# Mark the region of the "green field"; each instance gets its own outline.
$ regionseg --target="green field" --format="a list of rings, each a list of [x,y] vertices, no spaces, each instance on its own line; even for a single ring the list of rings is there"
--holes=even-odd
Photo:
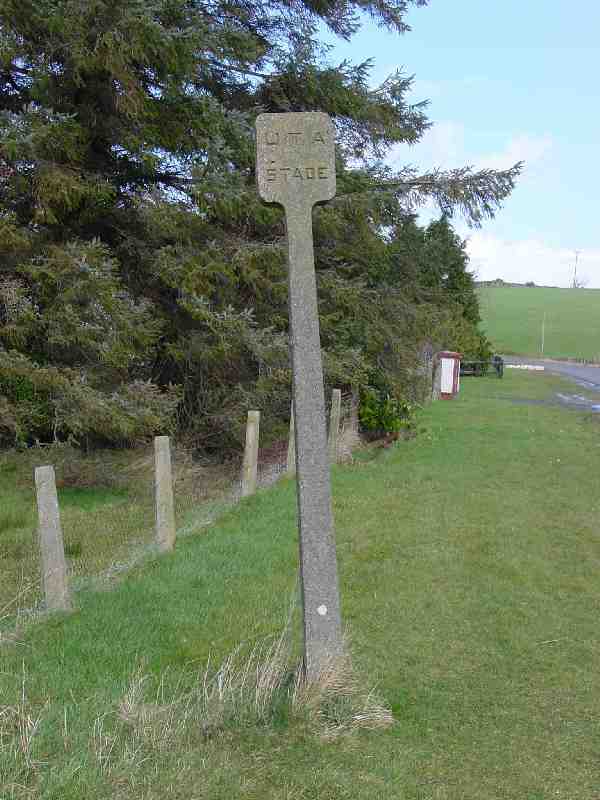
[[[538,356],[542,356],[542,327],[545,314],[545,339],[543,356],[551,358],[577,358],[600,362],[600,290],[514,287],[479,287],[479,294],[483,328],[493,343],[495,350],[499,353]]]
[[[294,484],[286,479],[226,512],[217,523],[179,541],[175,553],[141,563],[110,591],[79,590],[76,595],[77,612],[18,629],[0,648],[0,798],[38,800],[343,800],[592,800],[600,784],[600,691],[598,619],[600,611],[600,493],[600,420],[547,403],[556,391],[573,388],[552,375],[510,373],[504,378],[465,378],[458,401],[437,403],[421,412],[418,437],[390,448],[359,451],[354,464],[334,468],[333,485],[343,606],[358,683],[336,684],[334,695],[293,704],[287,666],[294,667],[298,655],[297,560]],[[274,669],[282,678],[273,692],[265,692],[264,656],[251,648],[264,637],[277,637],[290,619],[292,645]],[[373,687],[396,723],[376,731],[360,728],[362,694]],[[250,669],[231,678],[231,669],[204,685],[205,664],[220,666],[237,646]],[[0,488],[5,499],[16,480],[16,472],[2,474]],[[98,500],[109,510],[122,501],[118,495],[106,494]],[[11,534],[8,514],[2,536]]]

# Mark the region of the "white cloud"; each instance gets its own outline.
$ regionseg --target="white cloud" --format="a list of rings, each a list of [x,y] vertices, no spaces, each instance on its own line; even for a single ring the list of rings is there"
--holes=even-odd
[[[419,160],[426,158],[430,166],[448,168],[459,166],[464,162],[465,147],[464,143],[465,133],[464,125],[450,121],[443,121],[435,124],[426,134],[423,141]]]
[[[531,176],[534,171],[538,174],[547,163],[554,146],[554,139],[548,134],[517,133],[509,137],[502,149],[497,152],[487,153],[468,150],[465,143],[466,135],[465,125],[451,120],[436,122],[424,135],[421,141],[410,149],[405,145],[398,145],[392,148],[388,160],[392,167],[399,167],[410,161],[414,162],[423,170],[434,168],[450,169],[471,164],[476,168],[505,169],[520,161],[525,161],[525,174]]]
[[[507,137],[504,146],[496,152],[475,152],[467,148],[467,131],[463,124],[448,120],[435,124],[425,135],[420,143],[409,150],[404,146],[395,147],[388,162],[394,168],[411,162],[424,171],[437,167],[448,169],[471,164],[476,168],[506,169],[519,161],[525,161],[525,169],[517,184],[530,183],[530,189],[538,193],[544,171],[550,168],[556,142],[551,135],[519,132]],[[471,231],[458,217],[452,222],[458,234],[468,240],[467,248],[471,262],[471,267],[482,281],[498,278],[512,282],[532,281],[541,285],[570,286],[572,281],[575,255],[574,249],[554,247],[545,240],[545,232],[540,230],[538,237],[520,240],[506,239],[481,231]],[[583,250],[579,255],[578,276],[587,279],[589,288],[600,288],[600,248]],[[426,225],[440,213],[433,203],[427,203],[419,213],[420,223]]]
[[[466,162],[464,139],[465,135],[464,125],[453,121],[442,121],[434,124],[424,135],[419,143],[409,148],[405,145],[395,145],[391,150],[387,160],[393,168],[399,168],[408,163],[415,163],[421,170],[426,171],[436,167],[447,169],[463,166]]]
[[[472,90],[476,88],[480,91],[482,86],[486,87],[490,83],[488,78],[482,75],[473,74],[454,79],[430,80],[421,78],[417,75],[413,83],[411,101],[416,102],[426,99],[433,100],[443,97],[447,98],[452,97],[459,98],[464,101],[469,99],[468,95]]]
[[[525,161],[525,171],[529,172],[533,169],[542,165],[552,150],[554,142],[551,136],[547,134],[541,136],[526,134],[517,134],[510,139],[503,150],[497,153],[489,154],[477,159],[477,166],[483,168],[498,169],[496,170],[506,169],[519,161]]]
[[[490,280],[501,278],[506,281],[523,283],[533,280],[536,284],[567,287],[572,283],[575,260],[575,251],[567,248],[555,248],[540,240],[532,239],[510,241],[479,231],[471,234],[467,242],[467,250],[469,254],[471,270],[475,272],[479,280]],[[600,288],[600,249],[580,251],[578,263],[578,277],[588,279],[588,288]]]

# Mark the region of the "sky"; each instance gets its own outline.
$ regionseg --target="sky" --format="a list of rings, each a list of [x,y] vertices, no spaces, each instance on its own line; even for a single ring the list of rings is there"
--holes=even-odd
[[[453,225],[467,243],[471,268],[480,280],[531,281],[541,285],[570,286],[577,256],[578,275],[591,288],[600,288],[600,210],[597,198],[600,180],[600,1],[582,0],[575,5],[563,0],[430,0],[428,6],[411,9],[406,19],[413,29],[403,35],[393,34],[367,20],[349,43],[327,36],[333,46],[331,61],[373,59],[372,83],[377,85],[396,68],[415,77],[410,101],[429,100],[428,117],[435,124],[416,146],[397,145],[387,159],[393,165],[415,164],[424,170],[465,166],[505,168],[522,159],[526,165],[516,187],[494,219],[473,230],[457,217]],[[429,221],[425,211],[421,221]]]

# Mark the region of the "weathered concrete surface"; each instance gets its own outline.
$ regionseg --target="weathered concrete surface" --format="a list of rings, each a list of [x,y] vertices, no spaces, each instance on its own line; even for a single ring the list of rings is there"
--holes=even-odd
[[[338,448],[340,427],[341,407],[341,390],[337,389],[333,389],[330,413],[330,417],[328,443],[329,459],[332,464],[337,463],[338,459]]]
[[[289,475],[295,474],[296,468],[295,434],[295,429],[293,403],[292,404],[290,422],[287,458],[287,465],[286,470]]]
[[[335,169],[335,133],[332,122],[325,113],[309,113],[262,114],[257,119],[257,177],[259,193],[264,201],[281,204],[285,208],[288,229],[297,227],[299,219],[302,226],[301,234],[305,232],[306,222],[311,222],[310,211],[316,203],[332,199],[335,195],[336,184]],[[310,225],[310,243],[309,248],[312,254],[312,225]]]
[[[53,466],[43,466],[35,469],[35,481],[39,524],[38,531],[41,559],[42,581],[47,609],[52,611],[59,610],[67,611],[71,609],[71,602],[59,509],[54,470]]]
[[[171,551],[175,545],[176,535],[170,446],[170,441],[168,436],[155,437],[154,443],[155,455],[155,508],[156,530],[156,541],[160,551]]]
[[[422,379],[422,393],[424,402],[429,403],[433,398],[434,359],[434,351],[432,343],[427,339],[421,346],[419,354],[419,365],[417,368],[417,375]]]
[[[439,357],[435,355],[432,362],[432,393],[431,397],[433,401],[441,399],[441,363]]]
[[[342,420],[341,429],[338,445],[338,460],[343,461],[352,461],[353,455],[353,451],[360,445],[361,441],[359,419],[359,405],[360,403],[358,393],[353,395],[350,404],[350,411],[348,416]]]
[[[335,194],[335,131],[330,119],[323,113],[261,114],[257,120],[257,177],[259,192],[264,201],[280,203],[285,208],[289,259],[289,292],[290,344],[292,361],[301,577],[304,617],[305,667],[307,680],[317,680],[321,672],[343,649],[336,556],[331,500],[329,465],[312,231],[312,209],[315,203],[332,199]]]
[[[260,411],[249,411],[247,416],[246,437],[244,457],[242,472],[241,493],[243,497],[255,494],[257,488],[258,458]]]

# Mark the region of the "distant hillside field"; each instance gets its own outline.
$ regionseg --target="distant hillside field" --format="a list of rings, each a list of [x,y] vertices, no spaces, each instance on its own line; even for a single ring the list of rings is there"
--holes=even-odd
[[[600,362],[600,290],[547,288],[507,287],[489,287],[481,286],[478,290],[484,330],[493,343],[495,350],[502,353],[538,356],[542,354],[542,329],[544,314],[546,315],[544,348],[543,355],[547,357],[566,358],[583,358]]]

